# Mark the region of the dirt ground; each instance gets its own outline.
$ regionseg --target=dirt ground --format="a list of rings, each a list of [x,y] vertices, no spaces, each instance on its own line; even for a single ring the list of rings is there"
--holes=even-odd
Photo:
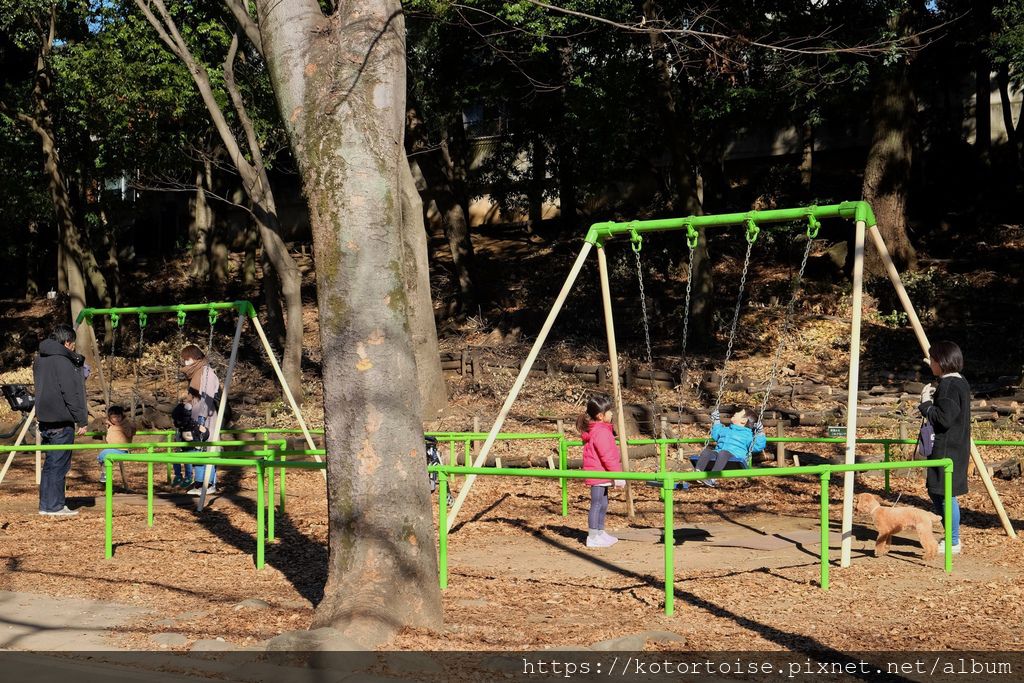
[[[683,639],[647,646],[689,650],[1024,650],[1024,544],[1006,537],[978,478],[961,500],[964,554],[955,557],[952,576],[942,572],[941,558],[924,562],[916,538],[903,535],[886,558],[874,558],[871,520],[855,519],[851,567],[838,567],[842,484],[833,480],[831,495],[831,588],[819,589],[818,481],[767,479],[675,493],[676,614],[665,616],[661,501],[656,490],[637,486],[637,518],[626,520],[621,491],[614,494],[608,526],[622,540],[612,548],[588,551],[583,542],[588,501],[583,484],[570,484],[570,515],[563,519],[555,481],[478,478],[450,541],[449,587],[443,594],[445,622],[429,630],[405,630],[387,647],[414,650],[528,650],[589,644],[654,629],[675,633]],[[169,649],[186,650],[199,639],[221,638],[238,647],[252,647],[281,632],[309,627],[327,575],[325,488],[320,473],[290,473],[287,515],[277,517],[279,540],[267,546],[267,568],[254,570],[255,490],[252,472],[222,471],[223,491],[200,516],[193,513],[193,500],[161,488],[154,527],[146,527],[144,497],[119,492],[114,505],[115,558],[103,558],[103,504],[94,452],[77,454],[68,483],[71,506],[82,506],[79,518],[56,520],[38,517],[32,456],[19,456],[0,488],[0,590],[98,599],[146,607],[149,612],[114,634],[112,645],[139,649],[159,648],[154,636],[183,633],[185,640]],[[498,234],[474,236],[480,264],[494,274],[493,306],[440,327],[442,350],[481,345],[520,359],[533,332],[575,253],[563,244],[538,244]],[[978,245],[970,258],[999,269],[1003,276],[978,271],[957,291],[975,317],[952,337],[975,330],[1013,350],[993,349],[972,359],[971,379],[1012,373],[1020,328],[992,336],[987,327],[1006,328],[1002,296],[1020,298],[1016,271],[1024,241],[1017,230],[1012,253],[994,260]],[[843,386],[848,365],[848,296],[825,279],[801,308],[797,344],[785,351],[783,365],[806,360],[833,386]],[[793,265],[773,267],[767,258],[753,268],[751,298],[731,368],[746,377],[767,377],[779,306],[770,302],[792,275]],[[476,416],[486,430],[514,379],[512,371],[489,374],[485,380],[449,375],[450,407],[426,426],[434,430],[469,431]],[[506,430],[551,432],[551,418],[577,415],[591,386],[531,378],[506,424]],[[586,286],[574,293],[549,345],[555,359],[605,363],[599,319],[586,296],[596,280],[591,272]],[[895,371],[921,371],[912,331],[867,317],[861,385],[869,388]],[[240,426],[295,425],[277,399],[258,351],[247,347],[238,369]],[[5,358],[4,381],[28,381],[27,359],[52,313],[46,305],[9,306],[1,321],[18,347]],[[652,311],[662,310],[652,332],[656,353],[672,356],[679,334],[666,322],[679,304],[679,280],[667,274],[649,281]],[[159,390],[174,354],[176,329],[160,338],[156,326],[141,367],[143,389]],[[316,299],[306,292],[306,403],[321,405]],[[621,322],[620,351],[635,358],[643,356],[627,272],[617,274],[625,293],[616,305],[631,306]],[[1024,479],[995,482],[1014,527],[1024,530]],[[928,507],[920,476],[894,477],[889,503]],[[138,303],[184,300],[167,277],[143,277]],[[709,406],[698,386],[659,395],[661,405]],[[498,455],[529,452],[536,463],[555,453],[548,442],[497,446]],[[449,276],[443,236],[435,236],[434,287],[444,292]],[[976,424],[976,438],[1020,438],[1019,424]],[[859,436],[896,436],[896,424],[911,414],[905,405],[883,425],[859,429]],[[717,348],[690,366],[706,372],[720,367],[722,349]],[[735,282],[736,254],[718,261],[716,277]],[[114,394],[129,395],[131,375],[123,360]],[[791,404],[794,409],[828,409],[845,402],[839,394],[825,403]],[[862,477],[857,488],[881,493],[880,477]],[[718,306],[728,313],[734,288],[721,287]],[[129,466],[137,491],[145,484],[142,466]],[[793,428],[790,435],[822,436],[822,428]],[[626,401],[649,402],[648,392],[626,391]],[[807,448],[807,457],[834,457],[834,450]],[[596,332],[573,328],[589,315]],[[311,424],[322,423],[322,411],[307,411]],[[685,427],[683,436],[703,434],[699,427]],[[991,463],[1006,455],[985,451]],[[240,290],[226,298],[256,297]],[[992,304],[991,316],[974,299]],[[262,598],[269,606],[240,602]],[[167,272],[187,272],[173,263]]]
[[[450,586],[444,594],[445,622],[429,630],[406,630],[388,647],[400,649],[503,650],[582,645],[649,630],[671,631],[686,641],[649,645],[655,648],[763,650],[813,647],[841,651],[884,649],[1021,649],[1024,643],[1019,627],[1024,619],[1024,547],[1005,536],[979,484],[962,501],[964,554],[954,557],[954,574],[944,575],[940,559],[924,562],[915,537],[900,537],[887,557],[874,559],[871,520],[856,519],[851,568],[838,568],[842,483],[831,488],[831,588],[823,592],[818,586],[817,482],[790,479],[722,483],[716,490],[700,486],[676,494],[676,615],[665,617],[661,502],[655,489],[637,487],[637,518],[631,523],[625,518],[621,492],[616,492],[607,526],[622,539],[610,549],[590,550],[583,545],[587,501],[582,484],[570,487],[570,515],[561,517],[557,482],[479,478],[450,543]],[[325,578],[326,532],[323,483],[318,473],[291,473],[287,516],[277,518],[280,539],[268,547],[266,569],[254,570],[254,481],[249,473],[224,472],[225,491],[202,516],[192,512],[192,498],[161,493],[154,528],[146,528],[143,495],[119,494],[115,501],[115,558],[103,559],[103,505],[92,457],[78,456],[68,483],[72,503],[83,507],[78,519],[52,520],[37,516],[32,459],[21,459],[8,476],[0,502],[0,590],[105,599],[152,610],[116,635],[115,646],[154,649],[154,634],[183,633],[188,641],[170,649],[186,649],[198,639],[219,637],[244,648],[288,630],[308,627]],[[901,505],[925,505],[918,478],[894,478],[891,500]],[[1018,482],[998,482],[1004,504],[1019,528],[1024,518],[1024,492]],[[252,597],[271,605],[253,612],[238,604]],[[857,488],[879,491],[880,478],[863,478]],[[136,467],[129,475],[137,487],[144,485],[143,469]]]

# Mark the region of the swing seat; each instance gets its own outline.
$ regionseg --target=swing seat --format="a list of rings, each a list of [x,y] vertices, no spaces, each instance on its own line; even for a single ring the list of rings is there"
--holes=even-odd
[[[689,482],[683,481],[676,481],[672,488],[675,490],[689,490]],[[662,487],[662,483],[657,481],[645,481],[644,484],[648,486],[661,489]]]
[[[725,470],[749,469],[750,464],[747,458],[733,455],[726,463]],[[694,468],[699,458],[699,454],[690,455],[690,460]]]

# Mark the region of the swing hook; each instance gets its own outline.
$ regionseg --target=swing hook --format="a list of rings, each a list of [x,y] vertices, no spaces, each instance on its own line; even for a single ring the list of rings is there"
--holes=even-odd
[[[183,310],[179,310],[177,313],[177,322],[180,328],[185,326],[186,320],[186,312]]]
[[[759,235],[760,229],[752,218],[746,218],[746,225],[747,229],[746,234],[746,241],[750,244],[754,243]]]
[[[93,323],[93,319],[94,315],[91,313],[86,313],[83,318],[83,322],[88,326],[92,327]]]
[[[808,213],[808,222],[807,235],[810,240],[815,239],[821,226],[821,224],[813,213]]]
[[[117,313],[109,313],[109,317],[112,329],[116,329],[119,325],[120,315]]]
[[[636,253],[640,253],[642,249],[642,236],[638,233],[634,224],[631,224],[629,229],[630,231],[630,237],[632,250]]]
[[[209,312],[208,317],[211,327],[215,325],[219,317],[219,311],[216,309],[210,309]]]
[[[147,325],[148,321],[148,315],[145,311],[141,311],[138,315],[138,322],[140,329],[144,329]]]
[[[694,227],[692,223],[686,223],[685,227],[687,232],[686,239],[688,248],[692,250],[696,248],[699,240],[699,232]]]

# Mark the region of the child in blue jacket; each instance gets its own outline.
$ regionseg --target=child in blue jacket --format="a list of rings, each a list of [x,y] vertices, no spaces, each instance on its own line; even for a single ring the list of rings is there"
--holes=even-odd
[[[715,410],[711,415],[712,423],[711,438],[717,444],[715,449],[708,447],[702,450],[694,466],[695,470],[707,472],[709,463],[713,462],[710,471],[722,471],[730,459],[738,458],[746,461],[751,453],[763,451],[766,446],[766,438],[763,426],[760,422],[755,422],[753,413],[749,408],[737,407],[730,419],[730,424],[726,425],[721,422],[719,411]],[[701,482],[714,487],[714,480],[708,479]]]

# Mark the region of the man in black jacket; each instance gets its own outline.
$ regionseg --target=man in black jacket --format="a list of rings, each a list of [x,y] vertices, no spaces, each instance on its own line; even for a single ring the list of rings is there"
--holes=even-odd
[[[36,412],[43,444],[72,444],[76,434],[84,434],[88,420],[83,371],[84,357],[75,351],[76,333],[70,325],[62,324],[56,327],[48,338],[41,342],[34,367]],[[41,474],[39,514],[48,516],[63,517],[78,515],[78,510],[71,510],[66,506],[65,481],[71,465],[71,450],[47,451]]]

